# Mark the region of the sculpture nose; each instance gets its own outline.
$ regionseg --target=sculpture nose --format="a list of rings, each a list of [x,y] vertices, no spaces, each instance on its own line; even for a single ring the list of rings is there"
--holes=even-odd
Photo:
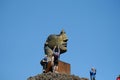
[[[69,39],[65,39],[64,42],[67,42],[68,40]]]

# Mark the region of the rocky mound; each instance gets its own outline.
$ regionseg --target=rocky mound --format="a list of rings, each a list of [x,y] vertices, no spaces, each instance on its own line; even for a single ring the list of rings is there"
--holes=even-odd
[[[78,76],[65,74],[56,73],[48,72],[49,73],[44,73],[36,75],[37,76],[30,77],[26,80],[90,80],[86,78],[79,78]]]

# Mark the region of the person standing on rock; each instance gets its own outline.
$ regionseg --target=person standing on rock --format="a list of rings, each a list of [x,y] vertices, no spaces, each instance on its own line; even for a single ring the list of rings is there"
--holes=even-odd
[[[59,45],[57,50],[56,52],[56,47],[55,45],[53,49],[52,62],[53,68],[53,72],[57,73],[58,69],[58,65],[60,54],[60,50]]]
[[[90,79],[92,80],[96,80],[95,77],[96,73],[96,69],[92,67],[90,73]]]

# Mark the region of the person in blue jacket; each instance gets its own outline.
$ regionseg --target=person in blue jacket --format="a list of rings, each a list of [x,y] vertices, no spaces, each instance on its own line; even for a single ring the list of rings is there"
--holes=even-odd
[[[90,73],[90,79],[93,80],[97,80],[95,79],[96,75],[96,69],[92,67]]]

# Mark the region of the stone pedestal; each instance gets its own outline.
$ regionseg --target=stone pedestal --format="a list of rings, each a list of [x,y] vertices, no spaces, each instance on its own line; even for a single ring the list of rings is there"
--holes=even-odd
[[[59,61],[58,66],[58,72],[60,73],[71,74],[71,71],[70,64],[62,61]],[[47,67],[46,72],[52,71],[52,67],[51,62],[48,62],[48,66]]]

